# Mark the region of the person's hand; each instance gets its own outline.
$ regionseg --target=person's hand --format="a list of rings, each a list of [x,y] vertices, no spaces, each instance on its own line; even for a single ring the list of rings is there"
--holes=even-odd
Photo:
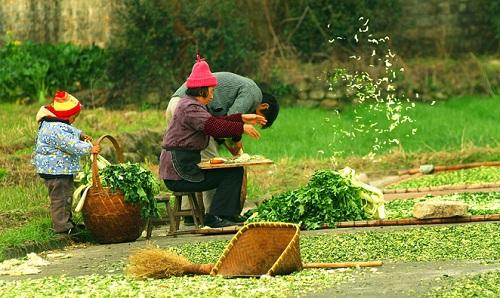
[[[96,144],[95,146],[94,144],[91,150],[91,154],[99,154],[101,150],[101,148],[99,144]]]
[[[244,124],[243,129],[244,127],[244,134],[246,134],[255,139],[259,139],[260,138],[260,134],[252,125],[248,124]]]
[[[242,151],[242,142],[241,141],[234,143],[232,146],[227,144],[227,141],[225,144],[226,148],[230,151],[230,153],[234,156],[240,155]]]
[[[89,136],[83,133],[81,133],[80,136],[80,140],[84,141],[88,141],[91,142],[93,140],[92,137]]]
[[[267,122],[266,118],[262,116],[254,114],[243,114],[242,117],[243,122],[247,124],[259,124],[262,126],[264,126]]]

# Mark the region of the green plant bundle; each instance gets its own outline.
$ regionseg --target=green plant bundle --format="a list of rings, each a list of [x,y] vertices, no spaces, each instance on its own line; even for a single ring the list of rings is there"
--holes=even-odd
[[[280,194],[263,203],[256,208],[249,211],[250,218],[249,221],[274,221],[298,223],[303,227],[307,229],[315,229],[320,228],[322,224],[327,224],[333,226],[335,222],[349,220],[358,220],[367,219],[375,215],[371,211],[374,203],[367,200],[366,192],[373,193],[356,184],[351,175],[343,175],[338,172],[330,170],[321,170],[314,173],[312,177],[306,186]]]
[[[158,216],[158,211],[156,201],[154,196],[159,193],[160,187],[159,182],[151,172],[137,163],[132,163],[128,162],[120,164],[110,165],[106,167],[101,171],[100,175],[103,185],[109,187],[114,191],[119,190],[123,192],[125,197],[125,201],[135,203],[140,203],[142,207],[142,214],[143,218]]]

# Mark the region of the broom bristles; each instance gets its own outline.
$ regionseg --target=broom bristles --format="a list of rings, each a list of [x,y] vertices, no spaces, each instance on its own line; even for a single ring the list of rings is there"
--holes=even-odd
[[[139,249],[128,258],[129,263],[126,270],[128,275],[138,279],[154,278],[156,279],[161,278],[165,278],[173,276],[180,276],[184,274],[183,268],[186,266],[191,265],[190,261],[184,257],[172,251],[159,249],[160,248],[147,248],[143,249]]]

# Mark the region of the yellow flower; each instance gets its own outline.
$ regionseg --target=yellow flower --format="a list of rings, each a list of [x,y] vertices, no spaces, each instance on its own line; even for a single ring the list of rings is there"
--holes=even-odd
[[[19,46],[23,43],[19,40],[16,40],[12,43],[16,46]]]

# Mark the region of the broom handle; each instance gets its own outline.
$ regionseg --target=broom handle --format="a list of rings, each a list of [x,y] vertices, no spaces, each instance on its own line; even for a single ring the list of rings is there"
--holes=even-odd
[[[214,266],[214,264],[191,264],[183,267],[183,270],[185,274],[192,274],[205,275],[209,275],[211,271]]]
[[[360,267],[371,267],[382,266],[383,263],[380,261],[369,261],[367,262],[352,262],[330,263],[304,263],[303,266],[304,269],[317,268],[337,268]],[[209,275],[211,271],[215,264],[191,264],[183,267],[184,274]]]
[[[338,268],[359,267],[373,267],[382,266],[383,263],[380,261],[369,261],[367,262],[352,262],[330,263],[304,263],[303,266],[304,269],[313,268]]]

